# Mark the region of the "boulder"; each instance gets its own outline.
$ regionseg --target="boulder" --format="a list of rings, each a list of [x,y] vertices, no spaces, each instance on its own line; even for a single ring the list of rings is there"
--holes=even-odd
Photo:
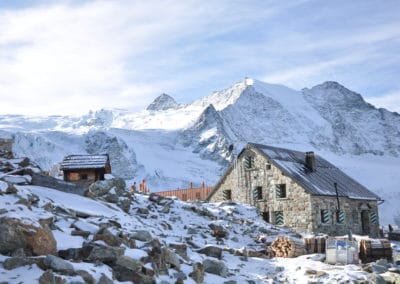
[[[132,232],[131,232],[129,236],[134,239],[137,240],[145,242],[148,242],[152,240],[153,238],[149,232],[145,230],[137,230]]]
[[[112,284],[115,282],[113,281],[107,277],[103,272],[97,284]]]
[[[228,269],[225,264],[224,262],[216,260],[210,259],[206,259],[203,261],[204,271],[206,272],[224,277],[227,277],[228,275]]]
[[[165,247],[164,246],[161,250],[162,257],[164,262],[170,266],[171,268],[175,268],[176,270],[180,270],[180,263],[179,258],[174,252],[169,249]]]
[[[121,247],[111,247],[97,244],[93,243],[88,243],[83,246],[82,251],[82,255],[84,256],[85,260],[92,261],[97,261],[102,262],[106,264],[113,263],[116,261],[118,257],[122,256],[124,253],[125,249]]]
[[[74,269],[73,265],[69,262],[63,259],[56,256],[51,255],[47,255],[45,259],[44,260],[44,264],[47,268],[60,273],[68,275],[73,275],[74,273]]]
[[[57,244],[51,230],[46,226],[35,226],[31,224],[27,224],[21,220],[13,218],[3,217],[5,218],[0,218],[0,253],[7,255],[10,255],[19,248],[23,248],[27,255],[39,255],[56,254],[57,250]]]
[[[131,205],[131,198],[129,197],[122,197],[124,198],[119,198],[119,200],[117,204],[117,206],[119,206],[124,212],[129,213],[129,212]]]
[[[374,273],[370,273],[372,274],[368,274],[367,279],[366,278],[367,282],[365,283],[374,284],[385,284],[387,283],[383,277],[378,274]]]
[[[108,193],[113,189],[114,189],[116,194],[120,196],[124,195],[126,191],[126,185],[124,180],[119,178],[112,178],[114,179],[105,180],[101,180],[97,181],[89,186],[87,193],[87,196],[92,197],[99,197],[104,195]]]
[[[400,274],[391,272],[386,272],[379,275],[388,283],[400,284]]]
[[[126,269],[136,271],[140,271],[143,265],[144,264],[140,261],[124,255],[119,257],[118,258],[115,264],[116,265],[123,267]]]
[[[7,270],[11,270],[19,267],[28,265],[37,264],[39,260],[40,259],[34,258],[16,257],[10,257],[12,258],[7,258],[3,263],[3,267]]]
[[[66,284],[67,282],[66,280],[59,276],[54,274],[51,270],[47,270],[40,276],[39,280],[39,284],[50,284],[48,283],[55,284]]]
[[[175,252],[175,253],[182,257],[183,259],[188,260],[187,249],[187,245],[185,244],[180,244],[172,243],[168,245],[170,246],[168,247],[172,248]]]
[[[204,254],[210,257],[214,257],[220,259],[221,259],[222,255],[222,251],[224,251],[220,248],[215,246],[210,245],[208,246],[207,246],[196,251],[199,253]]]
[[[105,242],[106,244],[110,246],[114,246],[118,247],[122,244],[122,240],[118,237],[113,235],[110,231],[106,229],[102,229],[93,237],[93,241],[101,240]]]
[[[106,194],[114,187],[114,183],[113,180],[98,180],[90,185],[88,189],[87,196],[92,197],[98,197],[102,196]]]
[[[190,277],[197,283],[203,283],[204,281],[204,267],[202,263],[195,263],[193,266],[193,270],[190,274],[189,272],[189,277]]]
[[[213,223],[211,223],[207,226],[209,226],[211,230],[212,230],[211,235],[217,238],[224,238],[228,236],[228,231],[226,231],[224,227],[222,225]]]

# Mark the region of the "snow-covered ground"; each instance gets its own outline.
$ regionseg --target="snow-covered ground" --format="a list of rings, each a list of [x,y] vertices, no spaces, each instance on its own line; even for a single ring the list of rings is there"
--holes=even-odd
[[[2,195],[0,199],[0,207],[5,210],[0,217],[14,217],[35,225],[40,219],[55,218],[53,234],[57,242],[57,249],[78,248],[91,239],[99,229],[99,225],[112,222],[121,226],[118,231],[127,233],[138,230],[145,230],[164,245],[185,243],[188,239],[192,245],[187,246],[187,259],[180,258],[181,266],[180,270],[186,275],[191,274],[193,263],[215,258],[199,253],[195,246],[200,247],[215,246],[224,249],[220,260],[228,268],[225,276],[205,272],[204,283],[223,283],[227,281],[262,283],[307,283],[311,282],[324,283],[344,283],[348,281],[366,280],[369,273],[362,270],[360,265],[330,265],[322,262],[324,255],[320,254],[307,255],[291,259],[279,258],[242,257],[229,252],[229,249],[240,251],[247,250],[256,250],[265,248],[265,244],[255,241],[261,237],[270,242],[278,236],[292,236],[291,232],[282,228],[276,228],[264,222],[257,214],[254,208],[242,205],[226,203],[212,204],[188,203],[175,200],[168,203],[168,210],[165,210],[165,205],[159,205],[149,200],[149,196],[136,194],[128,212],[124,212],[114,204],[62,192],[50,188],[29,186],[17,186],[18,193]],[[8,271],[1,265],[8,257],[0,254],[0,280],[10,283],[35,283],[44,271],[35,264],[22,266]],[[112,268],[102,263],[79,262],[69,261],[75,270],[86,270],[97,282],[103,274],[112,279]],[[144,260],[150,252],[146,242],[136,241],[136,248],[125,247],[125,255],[138,260]],[[210,224],[218,224],[228,232],[228,237],[224,238],[222,243],[210,234]],[[156,276],[157,283],[174,283],[174,269],[169,269],[168,274]],[[43,208],[50,202],[54,208],[60,207],[66,212],[80,212],[76,217],[65,213],[51,213]],[[19,204],[17,200],[26,199],[34,195],[39,200],[37,204],[29,207]],[[92,233],[87,240],[80,236],[70,235],[74,227]],[[81,276],[61,276],[69,282],[82,281]],[[137,213],[138,208],[149,208],[149,214],[145,217]],[[188,276],[184,283],[196,283]],[[122,283],[115,279],[113,283]],[[89,217],[78,217],[84,214]]]

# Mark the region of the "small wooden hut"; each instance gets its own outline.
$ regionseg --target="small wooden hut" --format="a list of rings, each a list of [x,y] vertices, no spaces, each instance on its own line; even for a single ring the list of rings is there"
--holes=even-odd
[[[78,181],[84,181],[93,182],[99,180],[104,180],[104,175],[111,172],[111,167],[108,154],[101,155],[70,155],[65,157],[62,162],[60,168],[63,172],[64,180],[67,181],[77,182]]]

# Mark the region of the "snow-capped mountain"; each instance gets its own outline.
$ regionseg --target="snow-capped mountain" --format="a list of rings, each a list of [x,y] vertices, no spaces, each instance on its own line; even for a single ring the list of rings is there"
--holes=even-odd
[[[84,153],[109,153],[114,174],[129,181],[146,179],[151,190],[155,191],[187,187],[190,181],[196,184],[205,183],[211,185],[215,183],[231,161],[247,142],[273,145],[304,151],[313,149],[388,201],[382,205],[382,219],[393,223],[391,206],[400,200],[400,193],[395,191],[400,182],[397,171],[400,167],[400,114],[382,109],[378,109],[364,101],[362,96],[335,82],[327,82],[309,89],[298,91],[279,85],[270,84],[247,78],[228,88],[187,104],[178,104],[170,95],[162,94],[145,110],[134,113],[124,110],[100,110],[81,117],[54,116],[48,117],[29,117],[18,115],[0,116],[0,137],[14,137],[14,153],[20,156],[27,156],[36,161],[44,170],[60,162],[65,155]]]
[[[154,100],[146,109],[155,111],[171,109],[175,109],[179,107],[179,105],[172,97],[167,94],[162,94]]]

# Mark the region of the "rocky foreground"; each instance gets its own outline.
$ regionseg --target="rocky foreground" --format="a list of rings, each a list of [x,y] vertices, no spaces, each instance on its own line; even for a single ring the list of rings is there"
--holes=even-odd
[[[145,195],[134,193],[127,189],[123,180],[113,178],[93,184],[83,196],[60,191],[54,188],[32,185],[32,176],[42,173],[40,168],[27,159],[0,159],[0,283],[118,283],[126,281],[136,283],[326,283],[400,283],[399,266],[383,260],[365,265],[336,266],[325,264],[323,254],[306,255],[296,258],[274,258],[269,248],[270,243],[279,236],[301,237],[290,230],[274,227],[261,219],[254,208],[232,203],[211,204],[201,203],[188,203],[151,194]]]

